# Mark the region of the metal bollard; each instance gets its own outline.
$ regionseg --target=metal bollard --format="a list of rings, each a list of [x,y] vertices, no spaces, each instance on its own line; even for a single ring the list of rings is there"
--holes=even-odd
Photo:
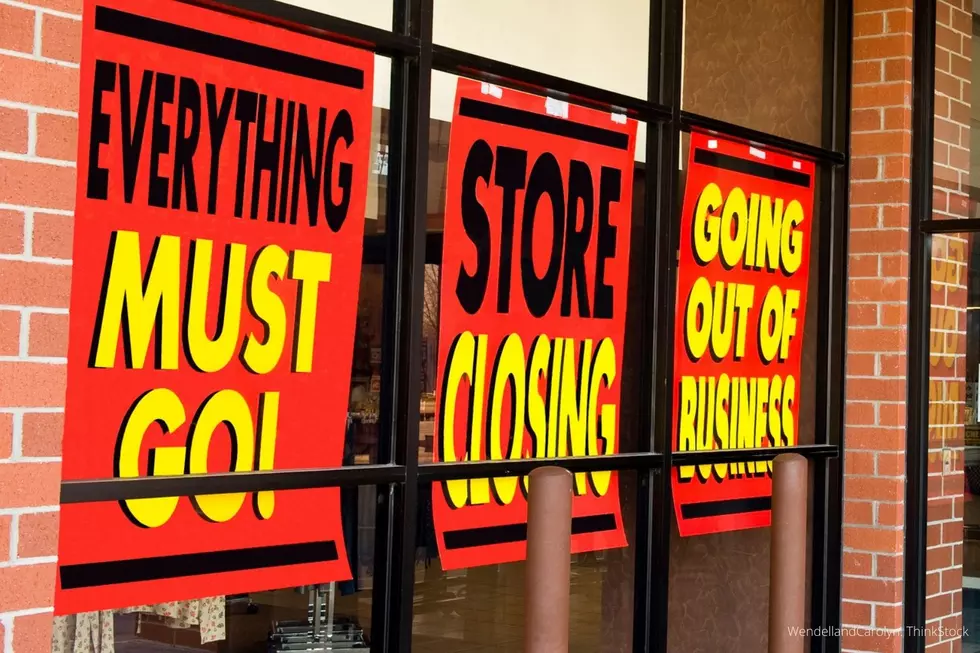
[[[570,566],[570,553],[573,476],[568,470],[555,467],[542,467],[531,472],[528,495],[528,527],[525,581],[525,620],[524,653],[567,653],[569,644]]]
[[[805,637],[801,634],[805,617],[808,462],[798,454],[780,454],[774,459],[772,493],[768,653],[804,653]]]

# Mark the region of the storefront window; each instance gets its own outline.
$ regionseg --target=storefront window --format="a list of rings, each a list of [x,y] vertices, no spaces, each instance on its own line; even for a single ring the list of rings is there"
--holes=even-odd
[[[685,4],[684,53],[684,70],[682,84],[682,107],[687,110],[747,127],[818,145],[821,139],[823,84],[824,4],[823,0],[687,0]]]

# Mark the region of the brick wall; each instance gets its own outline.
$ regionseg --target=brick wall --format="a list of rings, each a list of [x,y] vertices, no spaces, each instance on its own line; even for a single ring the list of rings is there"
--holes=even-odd
[[[81,0],[32,0],[31,4],[0,0],[0,253],[0,501],[0,642],[5,653],[38,653],[50,650],[50,626],[57,538],[60,447],[64,398],[73,201],[75,189],[75,153]]]
[[[842,591],[842,651],[901,652],[902,630],[906,385],[910,161],[911,131],[912,0],[854,0],[851,188],[846,383]]]
[[[931,271],[929,390],[929,426],[926,609],[926,644],[928,653],[951,653],[961,651],[963,554],[964,478],[963,474],[965,402],[968,237],[956,235],[933,236]],[[946,219],[969,217],[972,14],[972,3],[961,0],[938,0],[937,7],[933,218]]]

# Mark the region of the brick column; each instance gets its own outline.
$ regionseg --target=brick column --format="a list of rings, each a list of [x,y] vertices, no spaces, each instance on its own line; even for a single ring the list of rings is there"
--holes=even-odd
[[[29,0],[30,4],[9,0],[0,0],[0,265],[0,565],[0,649],[5,653],[38,653],[50,650],[50,628],[56,556],[61,437],[64,396],[72,224],[75,184],[75,151],[82,0]]]
[[[896,653],[902,650],[903,620],[903,537],[905,478],[906,374],[912,66],[912,0],[855,0],[851,157],[851,185],[846,382],[842,591],[842,651]]]

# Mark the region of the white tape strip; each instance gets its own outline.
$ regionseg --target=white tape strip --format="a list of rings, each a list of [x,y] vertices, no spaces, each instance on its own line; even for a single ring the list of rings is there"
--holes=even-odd
[[[613,113],[612,112],[611,117],[613,122],[618,124],[625,125],[627,122],[627,117],[625,114]]]
[[[758,158],[765,160],[766,158],[766,153],[762,150],[750,146],[749,150],[750,154]]]
[[[490,95],[498,99],[502,98],[502,88],[498,86],[485,82],[481,82],[481,93],[485,95]]]
[[[546,112],[550,115],[567,119],[569,107],[567,102],[551,98],[546,98]]]

